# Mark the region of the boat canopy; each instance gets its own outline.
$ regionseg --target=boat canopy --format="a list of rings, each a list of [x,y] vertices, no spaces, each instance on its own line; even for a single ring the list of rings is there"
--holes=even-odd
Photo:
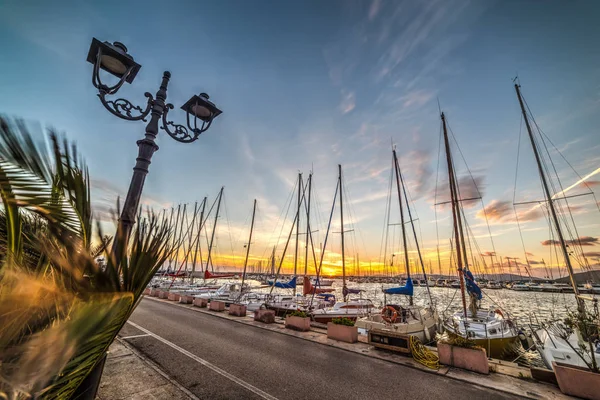
[[[398,294],[412,296],[413,294],[413,287],[412,278],[408,277],[405,285],[400,287],[395,287],[384,290],[385,295],[386,294]]]
[[[296,278],[295,276],[288,282],[281,282],[267,281],[268,286],[273,286],[279,288],[281,288],[292,289],[296,287]]]

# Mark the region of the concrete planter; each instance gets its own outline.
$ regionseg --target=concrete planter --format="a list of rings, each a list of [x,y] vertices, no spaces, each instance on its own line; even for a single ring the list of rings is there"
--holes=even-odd
[[[179,301],[181,297],[182,296],[178,293],[169,293],[167,299],[170,301]]]
[[[552,362],[553,366],[560,390],[565,394],[586,399],[600,399],[600,374],[591,372],[589,369],[585,368],[568,365],[560,363]]]
[[[161,291],[157,288],[152,288],[149,293],[151,297],[158,297],[158,296],[160,292]]]
[[[358,342],[358,328],[355,326],[351,326],[336,324],[329,322],[327,324],[327,336],[328,338],[348,343],[354,343]]]
[[[158,295],[159,298],[162,299],[168,299],[169,292],[167,291],[160,291]]]
[[[182,295],[181,297],[180,295],[179,303],[184,304],[192,304],[194,300],[194,297],[190,295]]]
[[[267,324],[274,323],[275,321],[275,311],[273,310],[264,309],[260,309],[254,312],[254,321],[257,321],[262,322]]]
[[[144,295],[150,295],[151,290],[150,288],[146,288],[143,292]]]
[[[225,310],[225,302],[221,301],[216,301],[212,300],[209,304],[209,310],[221,312]]]
[[[193,302],[193,306],[199,307],[202,308],[206,308],[208,304],[208,300],[204,298],[194,298]]]
[[[229,315],[237,316],[242,317],[246,316],[247,310],[247,309],[246,305],[236,304],[230,304],[229,309]]]
[[[286,316],[285,319],[285,328],[294,330],[299,331],[310,331],[310,317]]]
[[[438,342],[437,346],[440,363],[442,364],[464,369],[483,374],[489,374],[489,365],[485,349],[473,349],[455,346],[445,343]]]

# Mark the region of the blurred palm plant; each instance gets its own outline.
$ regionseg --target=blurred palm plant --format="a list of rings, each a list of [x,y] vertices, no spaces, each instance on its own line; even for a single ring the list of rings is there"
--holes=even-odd
[[[24,123],[0,119],[0,196],[2,200],[0,211],[0,398],[13,399],[29,398],[70,399],[84,379],[104,357],[108,348],[140,299],[143,291],[157,270],[174,251],[170,239],[173,230],[167,218],[160,218],[151,212],[137,224],[130,241],[130,251],[118,261],[106,253],[112,238],[103,235],[98,223],[98,244],[92,242],[93,220],[88,169],[74,146],[51,131],[49,146],[43,147],[36,143]],[[107,265],[101,268],[95,259],[105,254]]]

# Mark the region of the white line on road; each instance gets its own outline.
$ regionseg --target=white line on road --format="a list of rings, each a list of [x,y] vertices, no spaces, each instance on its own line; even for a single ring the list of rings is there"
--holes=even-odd
[[[272,396],[265,392],[239,378],[188,351],[142,327],[131,321],[127,321],[129,324],[151,336],[174,349],[187,356],[195,361],[232,381],[252,392],[263,399],[274,400],[278,400],[276,397]]]
[[[142,337],[146,337],[150,336],[150,335],[146,333],[144,334],[134,335],[122,337],[119,337],[124,340],[136,338]]]

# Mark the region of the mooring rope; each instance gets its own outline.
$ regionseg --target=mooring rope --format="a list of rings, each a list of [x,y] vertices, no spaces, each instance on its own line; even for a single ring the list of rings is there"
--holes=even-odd
[[[410,336],[409,340],[409,344],[413,359],[428,368],[433,369],[439,369],[439,358],[437,354],[426,348],[416,336]]]

